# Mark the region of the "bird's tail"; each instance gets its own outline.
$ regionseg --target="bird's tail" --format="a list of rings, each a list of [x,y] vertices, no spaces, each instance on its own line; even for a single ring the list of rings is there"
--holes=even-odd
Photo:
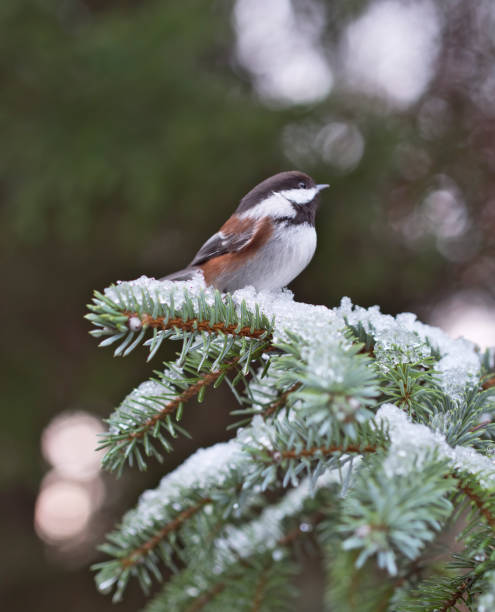
[[[159,279],[160,280],[183,281],[187,280],[191,280],[196,273],[200,272],[199,267],[195,266],[191,266],[170,274]]]

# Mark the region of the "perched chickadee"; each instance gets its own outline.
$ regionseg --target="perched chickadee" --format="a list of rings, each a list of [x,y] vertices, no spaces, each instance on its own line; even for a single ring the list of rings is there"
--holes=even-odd
[[[202,272],[206,283],[222,291],[232,291],[251,284],[257,289],[273,290],[286,286],[310,263],[316,248],[315,214],[318,206],[319,192],[330,185],[316,184],[310,176],[298,171],[290,171],[277,174],[265,180],[252,189],[241,201],[235,212],[213,236],[203,245],[187,268],[166,276],[161,280],[188,280],[198,271]]]

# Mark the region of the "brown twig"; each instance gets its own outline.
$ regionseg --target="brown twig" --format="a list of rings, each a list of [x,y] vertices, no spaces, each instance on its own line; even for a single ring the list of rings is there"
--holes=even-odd
[[[130,440],[143,437],[147,431],[155,426],[155,424],[177,409],[181,403],[185,403],[190,399],[198,394],[203,387],[211,386],[224,372],[237,364],[240,358],[237,357],[226,363],[223,367],[216,371],[205,374],[199,381],[192,385],[175,398],[169,402],[159,411],[145,422],[138,431],[130,433],[127,439]]]
[[[258,612],[260,611],[264,593],[266,587],[267,579],[268,567],[266,567],[261,574],[257,585],[253,601],[252,612]]]
[[[292,450],[278,451],[273,451],[270,453],[272,457],[277,460],[284,458],[297,459],[303,457],[311,457],[318,454],[327,455],[338,452],[347,453],[372,453],[377,451],[377,447],[372,445],[361,446],[357,445],[342,446],[338,445],[334,445],[329,447],[313,447],[299,451]]]
[[[138,563],[143,556],[147,554],[158,545],[160,541],[170,533],[177,530],[182,524],[203,508],[207,504],[212,502],[211,498],[204,498],[196,504],[187,508],[177,515],[173,520],[169,522],[144,544],[134,550],[120,561],[122,568],[128,568]]]
[[[471,587],[475,580],[471,577],[462,582],[460,586],[448,601],[440,609],[439,607],[439,612],[446,612],[452,608],[460,599],[462,599],[467,590]]]
[[[469,430],[471,433],[483,428],[492,423],[492,420],[485,420]]]
[[[472,500],[478,509],[480,513],[486,520],[489,525],[495,530],[495,516],[485,507],[485,503],[475,492],[472,488],[466,485],[459,483],[458,488],[462,492]]]
[[[488,524],[495,530],[495,518],[491,512],[485,507],[485,503],[476,493],[472,488],[459,482],[458,489],[468,497],[476,506],[481,515],[485,518]],[[452,596],[439,610],[439,612],[446,612],[452,608],[460,599],[463,599],[464,594],[472,587],[477,578],[478,577],[472,576],[464,580]],[[458,475],[454,473],[449,476],[459,479]]]
[[[190,332],[195,331],[220,332],[231,335],[256,339],[260,339],[263,335],[267,335],[267,330],[263,329],[256,329],[252,330],[250,326],[245,326],[239,329],[237,324],[226,325],[224,322],[218,322],[212,325],[206,320],[202,321],[196,318],[185,320],[179,317],[166,319],[166,316],[154,317],[146,313],[141,315],[135,312],[125,311],[123,314],[128,317],[128,320],[136,318],[140,320],[143,327],[147,327],[165,330],[176,328]]]
[[[297,390],[302,386],[302,382],[296,382],[287,390],[281,394],[279,398],[270,404],[265,409],[262,414],[263,417],[266,418],[270,416],[281,407],[285,405],[288,398],[291,394]]]
[[[492,376],[484,381],[482,385],[482,388],[485,390],[490,388],[495,387],[495,376]]]
[[[218,583],[211,589],[197,598],[190,607],[187,608],[186,612],[197,612],[200,610],[226,588],[226,583],[222,581]],[[276,546],[287,546],[299,537],[303,535],[307,535],[307,532],[303,532],[299,527],[296,527],[278,540]],[[316,513],[311,521],[313,527],[323,520],[324,516],[323,513]],[[261,600],[262,590],[258,584],[257,593],[253,605],[261,606]],[[239,556],[237,561],[247,567],[247,560]],[[239,575],[235,574],[229,577],[229,580],[235,580],[243,578]],[[261,608],[253,607],[253,612]]]
[[[226,585],[224,582],[219,582],[211,589],[197,598],[184,612],[197,612],[200,610],[212,600],[225,589]]]

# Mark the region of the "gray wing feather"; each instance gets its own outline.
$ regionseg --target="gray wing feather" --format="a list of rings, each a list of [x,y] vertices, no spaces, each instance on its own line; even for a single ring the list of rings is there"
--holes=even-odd
[[[195,266],[200,265],[213,258],[221,255],[241,250],[251,239],[254,233],[254,228],[238,234],[230,234],[218,232],[211,237],[199,250],[189,266]]]
[[[255,226],[241,233],[229,233],[220,231],[215,234],[201,247],[188,267],[161,278],[160,280],[190,280],[199,269],[198,266],[217,256],[241,250],[252,238],[255,232]]]

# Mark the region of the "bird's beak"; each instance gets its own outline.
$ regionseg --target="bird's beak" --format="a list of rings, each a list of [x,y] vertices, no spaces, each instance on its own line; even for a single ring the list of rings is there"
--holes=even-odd
[[[325,189],[330,187],[330,185],[328,184],[317,184],[316,187],[318,192],[319,192]]]

